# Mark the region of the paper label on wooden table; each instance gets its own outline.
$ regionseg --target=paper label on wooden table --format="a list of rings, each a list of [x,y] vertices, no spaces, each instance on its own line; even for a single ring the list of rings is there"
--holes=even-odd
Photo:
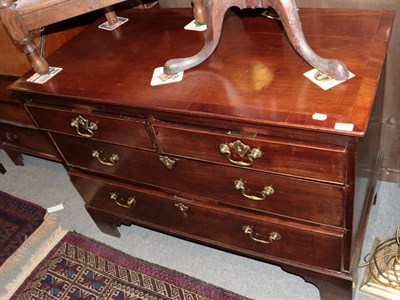
[[[163,67],[159,67],[154,70],[151,82],[151,86],[154,86],[167,84],[176,82],[180,82],[183,78],[184,71],[182,71],[176,74],[170,75],[164,74],[163,71],[164,73]]]
[[[62,71],[62,68],[54,67],[49,67],[49,71],[45,74],[42,74],[36,73],[26,80],[29,82],[31,82],[41,84],[45,83],[61,71]]]
[[[207,25],[205,24],[200,24],[194,20],[188,24],[184,27],[185,30],[198,31],[203,31],[207,30]]]
[[[122,17],[117,17],[118,22],[112,25],[109,25],[108,21],[105,22],[99,25],[98,28],[106,30],[111,31],[119,27],[125,23],[130,19]]]
[[[349,132],[353,131],[354,127],[354,124],[348,123],[342,123],[336,122],[338,123],[335,123],[334,129],[339,130],[345,131],[349,131]]]
[[[327,115],[325,114],[318,113],[314,113],[312,117],[312,119],[317,120],[323,121],[327,120]]]
[[[354,77],[356,75],[350,72],[349,71],[350,75],[347,80],[336,80],[324,74],[316,69],[313,69],[303,74],[306,77],[316,84],[324,90],[327,90],[336,86]]]

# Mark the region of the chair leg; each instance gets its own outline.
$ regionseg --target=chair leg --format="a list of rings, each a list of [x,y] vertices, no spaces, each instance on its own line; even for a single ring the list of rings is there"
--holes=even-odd
[[[18,13],[15,9],[15,5],[16,6],[12,0],[0,0],[0,18],[2,22],[7,29],[9,34],[17,44],[22,46],[24,51],[32,65],[33,69],[38,73],[43,74],[47,73],[49,68],[48,64],[44,58],[39,55],[36,47],[33,42],[33,38],[32,33],[26,30],[20,17]]]
[[[104,13],[106,17],[107,21],[109,25],[113,25],[117,23],[118,21],[115,11],[112,6],[108,6],[108,7],[103,8]]]

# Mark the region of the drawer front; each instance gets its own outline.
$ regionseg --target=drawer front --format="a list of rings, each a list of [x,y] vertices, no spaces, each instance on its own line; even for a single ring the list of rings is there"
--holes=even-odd
[[[194,201],[186,202],[178,201],[164,193],[157,193],[140,188],[111,182],[105,182],[86,175],[80,176],[76,172],[70,174],[74,184],[86,202],[86,208],[95,209],[118,216],[122,219],[127,219],[133,222],[158,228],[162,228],[167,231],[233,249],[270,259],[281,259],[293,261],[324,268],[339,271],[341,264],[341,245],[342,237],[337,234],[329,234],[325,232],[319,232],[311,227],[298,226],[294,223],[287,224],[275,219],[257,217],[251,214],[246,214],[238,210],[226,209],[203,202]]]
[[[25,153],[42,156],[53,159],[59,159],[59,155],[56,149],[47,134],[38,130],[6,124],[0,123],[0,141],[2,141],[4,147],[14,149]]]
[[[9,122],[16,123],[28,126],[36,127],[33,121],[26,110],[24,106],[17,103],[5,102],[0,101],[0,120],[5,120],[3,121]]]
[[[227,134],[219,132],[176,126],[158,122],[154,127],[157,137],[163,152],[167,154],[226,164],[293,176],[302,177],[324,181],[338,183],[344,183],[345,149],[341,147],[329,145],[320,145],[308,143],[302,144],[269,138],[259,139]]]
[[[117,144],[146,149],[154,149],[154,147],[145,125],[145,119],[137,118],[119,118],[93,114],[86,114],[55,108],[51,108],[44,106],[39,106],[32,104],[26,104],[29,111],[39,128],[47,130],[95,140],[105,141]]]
[[[276,175],[255,171],[180,158],[174,160],[174,164],[171,169],[162,164],[159,156],[152,152],[92,141],[84,143],[78,138],[56,135],[52,135],[67,161],[71,165],[146,184],[183,193],[207,198],[234,206],[316,222],[336,226],[343,226],[343,187]],[[93,150],[100,153],[100,157],[93,157]],[[118,159],[114,164],[110,163],[116,154]],[[105,161],[100,163],[99,159]]]

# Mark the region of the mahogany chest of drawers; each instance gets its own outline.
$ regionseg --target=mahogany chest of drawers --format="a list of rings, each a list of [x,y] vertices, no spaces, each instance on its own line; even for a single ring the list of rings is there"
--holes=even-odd
[[[153,70],[170,58],[194,55],[202,45],[204,33],[187,31],[182,28],[194,18],[190,10],[126,11],[120,14],[130,19],[117,33],[102,31],[93,24],[47,59],[51,65],[60,67],[64,70],[43,85],[27,82],[28,74],[10,86],[25,102],[26,108],[38,127],[48,133],[67,167],[72,181],[84,200],[85,206],[102,231],[118,236],[117,225],[133,223],[280,265],[283,269],[299,274],[320,288],[322,299],[351,298],[370,205],[375,193],[374,189],[381,156],[379,152],[380,116],[383,100],[379,87],[393,16],[392,12],[305,9],[300,12],[304,31],[310,44],[320,55],[343,60],[355,77],[327,91],[323,90],[302,75],[311,68],[293,50],[281,30],[279,22],[262,17],[260,10],[230,11],[225,20],[222,39],[216,52],[204,64],[186,72],[181,82],[157,86],[150,86]],[[316,113],[326,117],[315,119]]]

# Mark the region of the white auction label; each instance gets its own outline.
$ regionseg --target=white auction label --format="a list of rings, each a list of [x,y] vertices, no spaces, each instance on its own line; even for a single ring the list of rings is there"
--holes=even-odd
[[[325,121],[327,119],[327,115],[325,114],[318,113],[314,113],[312,117],[312,119],[316,120]]]
[[[338,130],[349,131],[353,131],[354,127],[354,124],[348,123],[339,123],[339,122],[335,124],[334,129]]]
[[[63,204],[61,204],[47,208],[47,212],[50,213],[56,212],[64,209]]]

